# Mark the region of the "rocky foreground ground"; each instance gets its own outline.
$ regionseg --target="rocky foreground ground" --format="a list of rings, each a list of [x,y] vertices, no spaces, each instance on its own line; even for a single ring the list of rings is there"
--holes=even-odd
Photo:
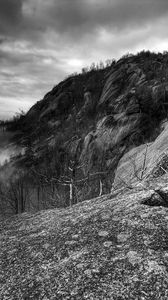
[[[151,183],[148,188],[137,188],[133,190],[121,190],[115,191],[111,194],[84,202],[67,209],[42,211],[35,214],[24,214],[10,218],[0,223],[0,300],[43,299],[108,299],[149,300],[168,299],[168,223],[167,190],[168,178],[165,176],[160,179]],[[154,190],[162,191],[162,193],[155,192]]]

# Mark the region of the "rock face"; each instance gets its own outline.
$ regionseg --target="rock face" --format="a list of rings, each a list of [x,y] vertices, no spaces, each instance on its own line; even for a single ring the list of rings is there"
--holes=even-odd
[[[43,211],[35,214],[24,214],[10,218],[0,223],[0,299],[12,300],[29,299],[110,299],[127,299],[131,300],[140,299],[161,299],[166,300],[168,296],[168,208],[162,206],[162,202],[155,202],[154,206],[150,205],[154,195],[157,196],[156,188],[168,199],[167,186],[168,180],[166,176],[156,180],[151,181],[148,189],[138,188],[131,191],[119,190],[112,194],[90,200],[74,206],[70,209],[52,210]]]
[[[162,175],[167,173],[168,167],[168,123],[166,122],[163,127],[164,128],[160,135],[156,138],[154,142],[150,143],[143,144],[138,147],[133,148],[133,149],[125,154],[120,161],[120,162],[116,171],[114,184],[113,188],[124,186],[130,188],[135,185],[139,184],[141,185],[148,180],[149,182],[152,177],[158,177]]]
[[[168,94],[168,83],[164,77],[164,82],[160,82],[160,78],[148,80],[148,74],[147,74],[140,63],[136,63],[134,57],[125,61],[121,60],[112,69],[104,86],[101,96],[97,105],[97,109],[104,112],[103,117],[99,119],[93,132],[89,133],[85,139],[82,155],[82,160],[87,158],[87,167],[88,169],[93,167],[94,163],[95,151],[97,155],[97,166],[104,156],[104,168],[111,171],[110,175],[112,184],[114,177],[112,173],[116,168],[123,154],[133,148],[132,153],[138,152],[145,147],[141,146],[136,151],[136,146],[143,145],[145,141],[147,143],[155,140],[162,130],[161,123],[167,116]],[[158,141],[152,145],[153,150],[152,151],[153,155],[158,151],[154,149]],[[129,154],[122,159],[127,160]]]
[[[146,144],[150,144],[146,160],[146,170],[141,171],[140,176],[144,176],[151,170],[156,163],[157,155],[157,143],[160,143],[161,155],[163,157],[167,142],[163,139],[166,134],[162,125],[167,120],[168,110],[168,54],[156,54],[148,52],[141,53],[123,58],[102,70],[93,70],[87,73],[72,76],[59,84],[46,94],[44,99],[35,104],[22,120],[18,126],[22,131],[19,142],[26,148],[25,155],[21,161],[21,167],[25,169],[25,165],[30,168],[35,165],[43,177],[39,178],[40,183],[46,176],[49,182],[52,177],[60,180],[69,178],[69,168],[73,169],[70,162],[73,162],[74,169],[72,180],[83,180],[89,177],[92,181],[88,188],[82,189],[81,185],[77,187],[79,201],[97,196],[100,192],[99,185],[101,184],[103,194],[110,193],[112,186],[118,185],[118,179],[122,176],[131,176],[129,155],[136,157],[138,172],[142,165]],[[128,172],[122,170],[123,163]],[[99,174],[94,181],[94,174]],[[115,185],[114,180],[116,174]]]

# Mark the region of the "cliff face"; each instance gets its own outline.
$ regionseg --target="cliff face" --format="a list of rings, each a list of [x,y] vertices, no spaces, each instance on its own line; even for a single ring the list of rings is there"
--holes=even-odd
[[[110,73],[103,89],[102,94],[98,103],[98,108],[101,109],[103,108],[105,112],[105,116],[96,124],[96,129],[93,135],[95,147],[96,147],[105,153],[106,157],[106,165],[111,166],[113,162],[119,159],[124,151],[128,151],[130,149],[143,143],[153,141],[161,131],[160,127],[161,123],[167,115],[168,95],[168,83],[165,77],[161,78],[149,79],[141,64],[135,63],[136,59],[131,58],[124,61],[119,61]],[[91,151],[91,147],[94,146],[90,144],[87,148],[89,154]]]
[[[19,168],[28,170],[28,174],[36,174],[39,182],[52,183],[59,193],[64,184],[73,180],[75,186],[74,191],[74,203],[99,195],[101,182],[101,193],[110,193],[114,181],[123,181],[121,174],[122,157],[127,160],[126,169],[130,163],[129,151],[138,152],[140,148],[145,148],[147,143],[153,143],[152,153],[155,153],[155,144],[157,148],[157,141],[164,128],[163,124],[167,118],[168,108],[168,54],[155,54],[148,52],[143,52],[137,55],[123,58],[102,70],[93,70],[87,73],[69,77],[51,90],[41,101],[37,102],[23,118],[16,124],[17,129],[21,129],[21,133],[16,138],[17,142],[25,148],[25,154],[18,159]],[[119,171],[116,171],[119,163]],[[64,190],[65,194],[69,192]],[[143,166],[143,158],[141,162]]]
[[[120,188],[124,186],[130,188],[136,185],[140,185],[142,186],[148,182],[150,182],[151,178],[156,178],[165,174],[167,174],[168,170],[168,123],[166,122],[162,126],[162,131],[158,137],[154,141],[150,143],[143,144],[139,146],[132,149],[125,154],[120,161],[117,169],[115,174],[115,178],[113,188]]]

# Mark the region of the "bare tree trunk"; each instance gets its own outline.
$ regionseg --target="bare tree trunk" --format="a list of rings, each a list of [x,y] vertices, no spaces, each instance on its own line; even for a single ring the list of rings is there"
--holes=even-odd
[[[99,196],[102,196],[103,190],[103,185],[101,180],[100,178],[100,183],[99,181],[100,185]]]
[[[70,188],[70,208],[72,206],[73,200],[73,182],[71,179]]]

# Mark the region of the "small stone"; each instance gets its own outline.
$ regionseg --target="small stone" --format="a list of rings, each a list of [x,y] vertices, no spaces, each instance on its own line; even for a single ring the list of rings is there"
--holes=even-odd
[[[78,293],[78,288],[76,287],[75,289],[71,291],[71,296],[76,296]]]
[[[80,263],[76,265],[77,268],[82,269],[84,265],[81,263]]]
[[[67,234],[69,231],[66,227],[63,231],[63,234]]]
[[[90,269],[88,269],[84,271],[84,274],[88,276],[88,277],[92,277],[92,273]]]
[[[101,231],[97,234],[101,237],[106,237],[110,234],[106,231]]]
[[[104,215],[101,215],[102,220],[104,220],[105,221],[110,219],[110,215],[106,214],[102,214]]]
[[[129,251],[127,254],[128,259],[129,261],[132,265],[139,264],[141,262],[141,258],[139,254],[135,251]]]
[[[92,269],[92,273],[97,274],[99,274],[99,272],[100,274],[99,269]]]
[[[149,260],[148,263],[148,265],[146,269],[147,269],[147,273],[154,272],[156,274],[165,273],[166,270],[164,266],[158,264],[157,261],[151,260]]]
[[[145,246],[149,246],[150,244],[150,242],[148,238],[145,238],[144,240],[144,244]]]
[[[72,241],[74,240],[70,241],[66,241],[65,244],[66,245],[71,245],[69,246],[74,245],[76,244],[76,241]]]
[[[72,235],[72,239],[78,239],[79,235],[75,234],[77,235]]]
[[[9,251],[10,255],[11,255],[17,252],[17,250],[15,249],[13,249]],[[1,243],[0,245],[1,247]]]
[[[135,275],[132,279],[133,282],[138,282],[139,280],[140,279],[136,276]]]
[[[108,247],[107,248],[111,246],[112,246],[112,242],[110,241],[106,241],[105,243],[104,241],[104,245],[103,243],[104,247]]]
[[[113,217],[112,220],[115,221],[120,221],[122,219],[118,217]]]
[[[123,250],[123,245],[119,244],[121,245],[116,245],[117,248],[120,249],[122,248]]]
[[[49,248],[50,244],[48,243],[47,243],[43,245],[43,249],[44,248],[47,250]]]
[[[123,242],[127,241],[128,237],[130,237],[126,234],[122,233],[118,235],[117,238],[118,242]]]

